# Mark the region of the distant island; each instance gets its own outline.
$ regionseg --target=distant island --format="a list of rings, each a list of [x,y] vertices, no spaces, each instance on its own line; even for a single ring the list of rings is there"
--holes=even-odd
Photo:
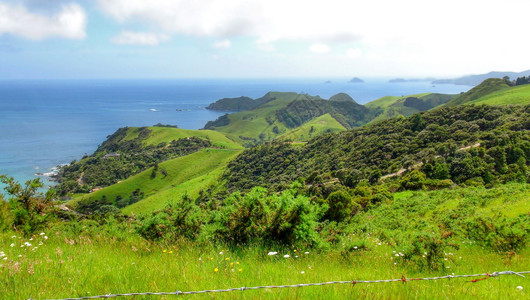
[[[349,82],[350,83],[364,83],[364,80],[361,79],[357,77],[352,78]]]
[[[419,82],[430,81],[434,81],[435,79],[436,78],[428,77],[426,78],[412,78],[408,79],[400,78],[392,79],[387,82],[392,83],[397,83],[414,82]]]
[[[475,86],[479,84],[485,80],[489,78],[502,78],[506,76],[510,77],[512,79],[525,76],[530,76],[530,69],[522,72],[516,73],[518,72],[500,72],[494,71],[486,74],[470,75],[457,78],[453,79],[445,79],[435,80],[431,82],[434,84],[445,84],[466,85]]]
[[[387,82],[391,83],[402,83],[407,82],[407,80],[402,78],[395,78],[397,79],[392,79]]]

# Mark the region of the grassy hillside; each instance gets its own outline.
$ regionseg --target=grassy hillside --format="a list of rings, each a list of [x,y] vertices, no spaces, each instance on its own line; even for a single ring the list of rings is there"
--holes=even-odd
[[[295,141],[305,141],[310,139],[321,134],[329,132],[333,132],[346,130],[347,129],[343,126],[328,113],[312,120],[280,136],[278,139],[283,139]]]
[[[429,94],[431,93],[423,93],[421,94],[416,94],[405,96],[385,96],[367,103],[365,105],[366,107],[373,108],[385,108],[390,106],[396,103],[398,100],[403,99],[407,97],[421,97]]]
[[[138,189],[143,195],[143,199],[129,207],[125,207],[124,211],[128,213],[142,213],[161,208],[169,201],[179,195],[183,195],[187,193],[191,196],[196,196],[198,190],[206,187],[215,180],[221,169],[231,159],[239,153],[238,151],[226,150],[205,149],[186,156],[167,161],[159,164],[159,171],[154,178],[152,176],[153,168],[149,169],[111,186],[102,189],[76,198],[69,202],[68,206],[75,208],[84,207],[98,201],[103,202],[99,204],[116,205],[117,198],[126,199],[130,198],[132,193]],[[167,171],[167,176],[163,175],[161,170]]]
[[[222,133],[228,136],[235,141],[244,145],[251,145],[263,140],[271,140],[279,135],[288,131],[287,127],[276,119],[275,112],[286,106],[291,102],[295,100],[309,100],[314,98],[310,96],[296,93],[288,93],[273,92],[266,94],[274,99],[250,111],[245,111],[228,115],[229,123],[219,127],[217,122],[209,122],[205,127]]]
[[[518,86],[506,88],[496,91],[466,103],[467,104],[474,104],[481,105],[479,104],[498,105],[514,104],[517,105],[525,105],[530,104],[530,85],[522,85]]]
[[[378,115],[370,122],[372,123],[395,117],[402,116],[408,117],[413,114],[431,109],[452,100],[457,95],[452,95],[432,93],[424,93],[400,97],[392,96],[386,96],[365,104],[365,106],[371,109],[380,111]]]
[[[491,78],[487,79],[477,86],[473,88],[467,92],[461,94],[457,97],[444,105],[448,106],[454,106],[462,104],[466,104],[485,96],[490,94],[494,92],[510,88],[507,84],[503,79],[497,78]]]
[[[150,131],[149,135],[141,141],[145,145],[157,145],[161,143],[166,143],[183,138],[196,137],[208,140],[215,147],[227,149],[242,149],[241,145],[231,140],[221,133],[216,131],[208,130],[191,130],[168,127],[147,127]],[[123,141],[133,140],[139,136],[141,129],[138,127],[129,127],[126,135],[123,139]]]

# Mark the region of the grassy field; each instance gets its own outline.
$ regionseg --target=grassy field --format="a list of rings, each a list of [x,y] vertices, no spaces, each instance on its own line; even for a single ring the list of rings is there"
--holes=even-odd
[[[79,228],[77,232],[66,232],[59,228],[31,238],[19,238],[16,234],[4,234],[0,236],[0,251],[4,251],[6,259],[0,261],[0,287],[3,299],[41,299],[75,297],[134,292],[182,291],[321,282],[337,280],[368,280],[401,278],[402,275],[409,278],[455,274],[472,274],[508,270],[521,271],[530,269],[530,253],[528,249],[509,259],[504,256],[486,251],[477,246],[462,243],[460,249],[446,254],[448,261],[445,269],[440,271],[419,271],[396,257],[392,247],[374,238],[367,237],[369,248],[346,253],[340,250],[321,252],[316,250],[287,247],[272,247],[250,246],[231,249],[220,245],[180,243],[170,244],[150,244],[141,240],[121,240],[107,236],[90,234],[87,229]],[[529,279],[511,275],[484,280],[473,283],[468,279],[382,283],[277,289],[184,296],[191,299],[232,298],[255,299],[355,299],[523,299],[529,296]],[[174,296],[139,296],[130,299],[170,299]],[[266,255],[270,251],[278,251],[276,256]],[[524,290],[518,290],[517,286],[523,286]],[[32,246],[22,246],[27,242]]]
[[[521,105],[530,104],[530,85],[522,85],[514,87],[500,90],[479,98],[468,103],[471,104],[476,104],[501,105],[512,104]]]
[[[228,149],[242,149],[243,147],[237,143],[231,140],[221,133],[216,131],[208,130],[191,130],[167,127],[148,127],[151,132],[148,138],[143,142],[147,145],[156,145],[160,143],[166,143],[183,138],[192,137],[199,137],[210,141],[216,147]],[[140,127],[130,127],[124,140],[131,140],[138,137]]]
[[[407,191],[394,194],[394,199],[355,216],[350,226],[355,229],[348,234],[346,239],[321,249],[271,244],[267,246],[254,244],[229,246],[210,240],[203,242],[179,241],[148,241],[141,238],[127,221],[108,219],[103,223],[90,220],[68,223],[51,223],[48,228],[27,237],[11,232],[0,233],[0,283],[1,299],[43,299],[104,295],[112,293],[185,291],[322,282],[331,281],[394,279],[482,273],[498,271],[530,271],[530,247],[525,247],[513,253],[497,252],[482,245],[479,240],[470,240],[461,235],[451,238],[452,246],[441,252],[443,265],[440,269],[423,268],[401,255],[409,245],[396,243],[393,236],[406,235],[415,231],[429,231],[430,226],[439,226],[439,218],[457,211],[466,215],[458,217],[460,221],[483,216],[503,215],[514,217],[529,214],[530,185],[522,183],[511,183],[490,188],[474,187],[432,191]],[[346,284],[297,288],[252,290],[215,294],[189,295],[184,297],[195,299],[209,299],[213,297],[223,299],[352,299],[525,299],[529,297],[530,279],[512,275],[471,282],[471,278],[364,284]],[[173,296],[138,296],[130,299],[172,299]],[[277,255],[268,255],[273,250]]]
[[[305,141],[322,134],[328,132],[333,132],[346,130],[346,128],[342,125],[329,114],[326,114],[307,122],[296,128],[280,136],[279,139],[288,139],[294,141]]]
[[[101,199],[104,195],[109,199],[114,199],[119,195],[126,198],[135,190],[138,189],[145,193],[145,198],[138,202],[124,209],[127,213],[146,213],[156,209],[162,208],[168,201],[187,193],[191,196],[195,195],[200,189],[204,188],[208,185],[220,174],[220,170],[225,166],[228,161],[237,155],[239,151],[226,150],[220,149],[205,149],[189,155],[164,162],[159,164],[159,169],[165,169],[168,174],[166,178],[159,173],[155,178],[151,178],[152,168],[131,177],[121,182],[94,192],[74,199],[69,202],[68,206],[75,207],[78,202],[89,199]]]

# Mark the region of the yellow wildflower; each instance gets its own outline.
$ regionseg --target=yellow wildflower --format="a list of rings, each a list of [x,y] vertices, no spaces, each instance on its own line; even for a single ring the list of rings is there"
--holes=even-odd
[[[230,259],[228,257],[224,259],[227,261]]]
[[[237,265],[239,265],[239,262],[236,262]]]
[[[214,272],[218,272],[219,270],[220,269],[216,268],[215,267]]]
[[[164,253],[166,253],[168,251],[164,249],[163,252]]]
[[[234,263],[232,262],[231,261],[230,266],[233,266]]]
[[[240,272],[242,272],[242,268],[241,268],[237,270]]]

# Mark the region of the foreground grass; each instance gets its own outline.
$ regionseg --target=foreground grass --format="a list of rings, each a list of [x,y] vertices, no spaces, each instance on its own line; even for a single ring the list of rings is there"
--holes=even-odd
[[[121,241],[116,238],[84,234],[84,228],[77,228],[78,232],[51,231],[28,239],[19,237],[15,234],[4,234],[0,236],[0,250],[6,253],[6,260],[0,260],[0,288],[3,299],[38,299],[74,297],[132,292],[183,291],[251,286],[291,284],[329,281],[334,280],[365,280],[399,278],[403,275],[409,278],[453,274],[468,274],[509,270],[519,271],[530,270],[530,253],[527,249],[510,258],[483,249],[477,246],[462,243],[460,249],[448,254],[446,268],[439,271],[421,271],[394,258],[393,248],[373,238],[365,237],[368,241],[368,250],[356,251],[348,253],[338,250],[323,252],[305,249],[251,246],[228,249],[210,244],[151,244],[139,238]],[[186,298],[214,298],[305,299],[361,298],[372,299],[444,299],[448,298],[471,299],[520,299],[528,296],[529,280],[516,276],[502,276],[473,283],[468,279],[461,279],[370,284],[342,285],[236,292],[190,296]],[[133,299],[169,299],[173,297],[145,296]],[[270,251],[279,251],[275,256],[266,255]],[[524,291],[518,290],[516,286],[524,286]],[[29,242],[32,246],[21,246]]]

